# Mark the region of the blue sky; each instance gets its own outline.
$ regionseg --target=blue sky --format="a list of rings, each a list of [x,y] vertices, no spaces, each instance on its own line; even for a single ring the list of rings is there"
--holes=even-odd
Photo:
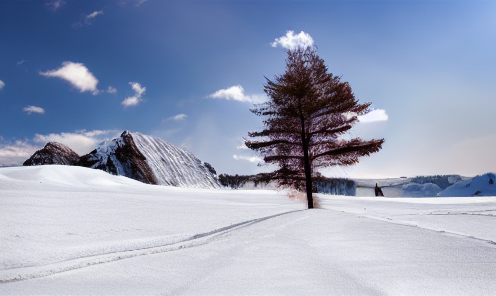
[[[386,138],[383,149],[355,166],[325,171],[326,176],[407,176],[454,173],[470,176],[496,170],[496,19],[496,1],[244,1],[161,1],[157,0],[73,1],[14,1],[2,0],[0,6],[0,163],[9,164],[24,160],[49,141],[60,141],[81,154],[88,153],[102,140],[128,130],[156,136],[192,152],[202,160],[211,163],[219,173],[250,174],[269,168],[257,167],[257,154],[239,147],[247,132],[261,129],[261,120],[249,111],[253,101],[263,99],[264,76],[271,78],[284,72],[286,50],[283,43],[272,44],[289,36],[310,36],[332,73],[349,82],[360,102],[371,102],[382,116],[377,120],[357,124],[352,133],[365,139]]]

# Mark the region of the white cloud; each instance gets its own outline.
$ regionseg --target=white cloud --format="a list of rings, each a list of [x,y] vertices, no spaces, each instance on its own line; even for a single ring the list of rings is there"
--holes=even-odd
[[[67,81],[82,92],[91,91],[94,95],[99,93],[97,89],[98,79],[81,63],[76,63],[67,61],[62,63],[62,67],[58,69],[54,70],[50,70],[45,72],[39,72],[40,75],[48,77],[57,77]]]
[[[84,16],[81,21],[77,22],[72,25],[73,28],[79,28],[83,26],[84,25],[90,25],[94,22],[96,17],[99,15],[103,15],[105,11],[101,10],[99,11],[95,11],[89,14]]]
[[[244,156],[240,155],[241,156],[235,155],[233,155],[233,158],[236,160],[246,160],[253,163],[262,161],[262,158],[253,156],[252,157],[248,156]]]
[[[313,46],[314,42],[312,38],[309,34],[302,31],[299,34],[295,35],[293,31],[290,30],[286,32],[286,35],[279,38],[276,38],[274,42],[270,44],[273,47],[277,47],[278,45],[287,49],[293,50],[299,46],[304,48]]]
[[[124,99],[124,100],[120,103],[126,107],[133,106],[134,106],[138,105],[140,101],[138,97],[134,96],[130,97],[128,97]]]
[[[5,87],[5,83],[1,80],[0,81],[0,90],[1,90]]]
[[[18,62],[17,61],[16,65],[19,66],[25,63],[25,60],[22,60]]]
[[[120,103],[126,107],[130,106],[134,106],[138,104],[142,101],[141,97],[146,91],[146,87],[142,87],[139,83],[135,82],[129,82],[129,83],[134,91],[135,91],[135,95],[130,97],[127,97]]]
[[[232,86],[226,89],[222,89],[215,92],[207,97],[209,98],[224,99],[229,100],[233,100],[242,102],[255,103],[261,103],[267,99],[265,95],[245,95],[243,87],[240,85],[235,85],[237,86]]]
[[[113,94],[117,93],[117,89],[111,86],[109,86],[107,90],[107,92]]]
[[[129,83],[134,91],[136,92],[136,95],[140,96],[145,93],[146,89],[146,87],[142,87],[139,83],[135,82],[129,82]]]
[[[64,133],[56,134],[54,133],[46,135],[36,134],[33,140],[35,143],[39,143],[43,145],[49,142],[58,142],[63,144],[74,150],[74,151],[80,155],[83,155],[90,152],[92,150],[102,141],[107,138],[116,135],[118,132],[115,130],[96,130],[90,131],[83,130],[73,133]]]
[[[45,7],[46,7],[54,11],[55,11],[65,4],[65,1],[61,0],[55,0],[51,1],[46,1],[45,3]]]
[[[88,137],[94,137],[98,136],[111,134],[120,132],[117,130],[96,130],[88,131],[85,129],[81,129],[83,130],[78,130],[74,133],[79,134],[81,134]]]
[[[85,17],[87,20],[94,19],[96,16],[104,14],[104,11],[102,10],[100,11],[95,11],[85,16],[87,17]]]
[[[28,113],[29,114],[36,113],[40,114],[44,114],[45,112],[45,110],[43,108],[35,106],[28,106],[24,108],[23,107],[23,111]]]
[[[23,140],[17,140],[14,144],[0,145],[0,165],[20,165],[39,149],[41,149],[41,147],[30,145],[27,140],[21,141]]]
[[[387,115],[385,110],[381,109],[375,109],[364,115],[358,117],[359,122],[365,123],[381,121],[387,121],[388,119],[388,115]]]
[[[185,114],[179,114],[168,118],[167,120],[181,121],[187,118],[188,116]]]
[[[238,140],[242,143],[238,146],[236,146],[236,149],[240,150],[239,149],[245,150],[250,149],[246,146],[245,141],[247,141],[243,138],[242,138]]]
[[[139,6],[145,2],[149,0],[137,0],[135,6]]]

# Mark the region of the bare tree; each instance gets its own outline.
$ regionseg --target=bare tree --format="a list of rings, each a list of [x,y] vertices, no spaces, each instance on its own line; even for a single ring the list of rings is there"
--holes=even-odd
[[[317,55],[315,49],[310,47],[304,48],[299,47],[287,52],[286,71],[283,75],[275,76],[273,81],[267,78],[267,83],[263,88],[269,98],[267,102],[256,105],[251,111],[257,115],[263,117],[264,130],[247,134],[255,140],[246,140],[246,146],[261,153],[265,163],[277,164],[280,168],[271,174],[272,179],[277,180],[280,185],[286,185],[307,192],[308,208],[313,208],[312,188],[313,186],[312,177],[316,175],[318,169],[339,165],[347,166],[358,163],[358,158],[362,156],[368,156],[382,148],[384,139],[364,141],[359,138],[345,139],[341,136],[351,129],[354,124],[358,121],[357,116],[370,112],[369,107],[371,103],[359,104],[354,95],[348,82],[341,82],[339,77],[329,73],[324,61]]]

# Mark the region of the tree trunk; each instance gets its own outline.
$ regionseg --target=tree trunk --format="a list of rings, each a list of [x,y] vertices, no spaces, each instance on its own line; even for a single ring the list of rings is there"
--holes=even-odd
[[[308,151],[309,150],[308,143],[307,139],[306,138],[305,126],[303,116],[301,116],[301,125],[302,129],[301,133],[302,143],[304,155],[304,167],[305,171],[306,187],[307,199],[308,205],[308,209],[314,208],[313,207],[312,186],[312,178],[311,169]]]

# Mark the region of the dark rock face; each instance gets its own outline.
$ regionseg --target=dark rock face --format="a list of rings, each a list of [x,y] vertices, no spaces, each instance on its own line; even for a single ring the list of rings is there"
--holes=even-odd
[[[124,131],[119,138],[111,140],[108,146],[102,146],[81,157],[77,165],[97,169],[103,170],[115,175],[122,175],[149,184],[158,184],[158,183],[151,169],[146,161],[146,158],[136,146],[132,136],[129,132]],[[103,149],[107,149],[107,151],[102,151]]]
[[[36,152],[28,159],[23,163],[24,166],[43,165],[48,164],[71,165],[75,165],[79,159],[79,155],[72,150],[68,147],[60,143],[54,142],[48,142],[44,148]]]

